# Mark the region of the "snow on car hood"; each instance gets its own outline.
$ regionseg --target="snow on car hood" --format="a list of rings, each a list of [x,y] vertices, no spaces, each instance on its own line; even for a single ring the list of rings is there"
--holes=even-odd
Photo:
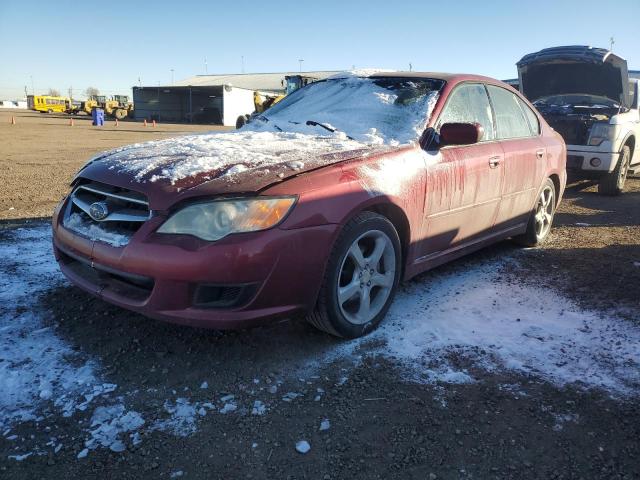
[[[288,169],[292,171],[303,170],[308,162],[319,164],[319,158],[344,152],[368,149],[366,144],[348,139],[343,135],[322,136],[297,133],[240,131],[242,132],[223,132],[192,135],[136,144],[116,149],[95,158],[90,164],[97,162],[103,167],[115,173],[127,175],[139,183],[156,182],[169,183],[173,185],[180,184],[182,180],[198,177],[200,182],[225,177],[231,180],[239,174],[249,171],[265,175],[271,173],[270,169]],[[331,163],[331,159],[326,159],[326,163]]]

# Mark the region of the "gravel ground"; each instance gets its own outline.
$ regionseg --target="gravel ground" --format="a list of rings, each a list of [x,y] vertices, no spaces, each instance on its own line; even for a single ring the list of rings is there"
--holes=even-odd
[[[70,286],[57,272],[48,252],[48,227],[40,221],[7,221],[0,229],[0,383],[0,478],[170,478],[447,479],[452,478],[511,479],[640,479],[640,351],[640,310],[637,291],[640,280],[640,180],[630,180],[627,194],[617,198],[600,197],[589,184],[572,185],[560,209],[551,240],[544,248],[522,250],[507,241],[428,273],[403,286],[396,304],[380,333],[358,342],[339,342],[294,319],[235,333],[184,328],[154,321],[101,302]],[[511,322],[482,331],[482,325],[494,319]],[[559,328],[570,320],[584,323],[584,329]],[[296,451],[296,444],[303,439],[311,446],[307,454]],[[429,313],[420,326],[412,320],[415,313]],[[512,325],[530,322],[526,329],[510,331]],[[466,323],[474,326],[456,336]]]

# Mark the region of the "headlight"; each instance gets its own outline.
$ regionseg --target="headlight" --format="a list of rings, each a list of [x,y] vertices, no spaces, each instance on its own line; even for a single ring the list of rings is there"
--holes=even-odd
[[[194,204],[186,207],[172,215],[158,230],[159,233],[170,234],[189,234],[208,241],[216,241],[232,233],[250,232],[268,229],[280,223],[295,204],[295,197],[284,197],[274,198],[266,197],[247,199],[225,200]]]
[[[598,146],[606,140],[614,140],[615,130],[615,125],[611,125],[606,122],[598,122],[593,124],[591,128],[588,143],[589,146]]]

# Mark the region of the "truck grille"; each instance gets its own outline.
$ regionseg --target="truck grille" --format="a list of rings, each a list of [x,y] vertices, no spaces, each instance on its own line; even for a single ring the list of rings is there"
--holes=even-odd
[[[114,246],[123,246],[127,244],[130,238],[151,215],[148,202],[145,196],[141,193],[96,182],[91,182],[78,185],[71,194],[70,199],[63,222],[65,227],[93,240],[103,241]]]

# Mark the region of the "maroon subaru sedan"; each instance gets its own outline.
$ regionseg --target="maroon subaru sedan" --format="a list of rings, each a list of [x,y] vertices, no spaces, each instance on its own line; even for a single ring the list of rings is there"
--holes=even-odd
[[[381,322],[391,304],[399,282],[496,241],[512,237],[524,245],[535,246],[546,240],[565,185],[566,146],[525,98],[505,84],[484,76],[414,73],[344,74],[309,85],[291,94],[238,131],[201,134],[128,146],[94,157],[77,174],[70,193],[56,209],[53,220],[54,252],[62,271],[75,285],[113,304],[172,322],[216,328],[238,328],[285,316],[304,316],[315,326],[336,336],[352,338],[366,334]]]

